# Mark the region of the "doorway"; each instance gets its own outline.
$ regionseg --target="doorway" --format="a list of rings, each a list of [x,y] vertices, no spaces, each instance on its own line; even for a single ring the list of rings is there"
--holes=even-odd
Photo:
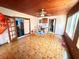
[[[17,32],[17,36],[20,37],[24,35],[24,20],[21,18],[16,18],[16,26]]]
[[[49,19],[49,32],[55,32],[56,23],[56,19]]]

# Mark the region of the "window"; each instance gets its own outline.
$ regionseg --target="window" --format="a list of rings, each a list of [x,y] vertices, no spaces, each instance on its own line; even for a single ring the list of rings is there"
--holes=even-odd
[[[79,50],[79,36],[78,38],[77,45],[76,45]]]
[[[66,32],[71,39],[73,40],[75,32],[75,31],[78,21],[79,12],[76,13],[72,15],[73,16],[68,17],[67,27],[66,28]]]

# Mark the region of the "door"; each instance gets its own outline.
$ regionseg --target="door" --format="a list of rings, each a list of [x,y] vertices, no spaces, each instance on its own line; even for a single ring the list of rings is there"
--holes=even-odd
[[[24,34],[26,35],[30,33],[31,32],[30,28],[31,29],[30,27],[31,23],[30,25],[30,20],[26,19],[24,19]]]

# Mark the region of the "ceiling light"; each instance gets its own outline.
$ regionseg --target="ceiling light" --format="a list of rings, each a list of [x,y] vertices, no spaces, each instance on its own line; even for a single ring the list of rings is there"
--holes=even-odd
[[[45,16],[46,12],[45,13],[45,9],[41,9],[40,16],[43,16],[41,17]]]

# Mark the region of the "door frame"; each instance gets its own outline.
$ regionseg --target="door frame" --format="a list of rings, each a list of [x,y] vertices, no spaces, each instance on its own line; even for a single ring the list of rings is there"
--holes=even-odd
[[[56,27],[56,18],[52,18],[54,19],[49,19],[48,24],[48,31],[51,32],[49,27],[50,25],[50,20],[54,20],[54,24],[55,23],[53,32],[55,33]]]
[[[17,38],[21,38],[29,34],[31,34],[31,23],[30,18],[26,18],[20,17],[14,17],[17,18],[22,18],[24,20],[28,20],[29,22],[29,33],[25,34],[24,35],[19,37],[17,35]],[[16,20],[16,19],[15,18],[15,20]],[[17,29],[16,28],[16,30],[17,30]]]

